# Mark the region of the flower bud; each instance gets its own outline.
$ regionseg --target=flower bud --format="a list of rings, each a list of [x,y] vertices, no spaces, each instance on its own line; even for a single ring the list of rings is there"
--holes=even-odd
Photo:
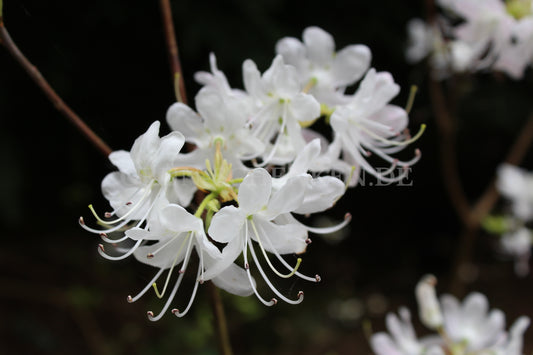
[[[436,295],[435,287],[437,280],[435,276],[431,275],[425,275],[418,283],[415,290],[417,300],[419,307],[419,315],[421,320],[424,325],[433,330],[440,328],[443,324],[443,318],[439,304]]]

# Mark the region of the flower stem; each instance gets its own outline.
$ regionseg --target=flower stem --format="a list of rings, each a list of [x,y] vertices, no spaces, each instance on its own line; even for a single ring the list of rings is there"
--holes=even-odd
[[[8,51],[14,59],[18,62],[31,78],[40,88],[58,111],[62,113],[100,152],[107,156],[113,151],[85,122],[82,118],[75,113],[61,98],[54,90],[40,72],[25,56],[14,42],[4,24],[2,14],[0,11],[0,42]]]
[[[214,319],[216,328],[217,338],[220,354],[225,355],[231,355],[232,353],[231,343],[229,338],[229,334],[223,306],[218,288],[210,281],[207,286],[209,291],[210,300],[213,311]]]

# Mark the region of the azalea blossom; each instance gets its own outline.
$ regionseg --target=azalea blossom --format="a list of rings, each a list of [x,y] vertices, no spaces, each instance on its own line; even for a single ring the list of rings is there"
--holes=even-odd
[[[419,339],[415,335],[408,310],[402,308],[400,312],[401,319],[390,313],[387,317],[387,327],[390,333],[377,333],[372,336],[370,342],[374,351],[379,355],[410,355],[435,354],[470,355],[474,354],[491,355],[522,355],[523,335],[529,324],[529,318],[525,316],[519,317],[511,327],[509,332],[505,331],[505,316],[503,312],[497,309],[489,310],[487,297],[479,293],[471,293],[461,303],[454,297],[450,295],[443,295],[437,304],[434,287],[437,279],[431,275],[425,275],[417,286],[416,291],[422,322],[433,330],[437,330],[438,334],[432,334]]]

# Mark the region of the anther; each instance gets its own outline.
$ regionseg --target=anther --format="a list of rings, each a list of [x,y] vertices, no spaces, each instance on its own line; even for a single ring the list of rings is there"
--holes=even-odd
[[[105,212],[104,215],[106,218],[111,218],[113,214],[110,212]]]
[[[128,202],[124,205],[128,206],[132,204],[132,202]]]
[[[128,295],[127,297],[127,301],[128,303],[132,303],[133,301],[133,299],[131,295]]]
[[[308,237],[305,241],[306,245],[307,243],[308,245],[312,243],[312,240],[309,238]]]
[[[104,245],[103,244],[99,244],[98,247],[102,252],[106,251],[104,249]]]
[[[154,313],[152,311],[148,311],[147,314],[148,318],[150,319],[154,318]]]
[[[204,282],[203,278],[202,280],[201,278],[198,282],[200,283],[198,284],[203,284]]]
[[[321,282],[321,278],[317,273],[315,276],[316,282]]]
[[[273,301],[273,305],[275,305],[279,302],[278,301],[276,298],[272,298],[271,301],[272,303]]]
[[[303,298],[304,294],[304,292],[303,291],[299,291],[298,294],[298,299]]]
[[[146,257],[149,259],[152,259],[154,256],[154,254],[150,253],[148,253]]]
[[[344,219],[347,220],[351,220],[352,216],[349,212],[345,214]]]
[[[415,155],[417,156],[421,156],[421,152],[420,149],[417,148],[415,151]]]
[[[248,270],[249,269],[249,265],[247,262],[245,265],[245,269]]]
[[[79,222],[81,225],[85,225],[85,223],[83,217],[80,216],[79,221]]]
[[[108,237],[106,233],[100,233],[100,237],[103,238],[107,238]]]
[[[176,317],[179,313],[179,309],[175,308],[171,310],[172,314],[176,315]]]
[[[180,269],[178,272],[180,274],[182,274],[186,271],[184,269]]]

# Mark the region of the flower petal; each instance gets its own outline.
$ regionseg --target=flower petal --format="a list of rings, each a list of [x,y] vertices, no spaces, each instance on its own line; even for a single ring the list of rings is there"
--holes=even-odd
[[[304,30],[303,35],[303,40],[305,44],[307,51],[309,57],[311,61],[323,66],[328,64],[333,58],[334,51],[335,45],[333,38],[330,34],[318,27],[309,27]]]
[[[371,61],[371,51],[366,45],[351,45],[338,52],[333,61],[332,68],[332,75],[337,85],[342,86],[346,86],[351,85],[361,78],[368,69]]]
[[[135,167],[131,158],[130,152],[122,150],[118,150],[120,151],[115,151],[111,153],[108,157],[112,164],[116,166],[121,172],[130,175],[136,175]]]
[[[255,223],[264,248],[268,251],[275,251],[280,254],[289,254],[293,253],[300,254],[304,252],[307,246],[306,240],[308,239],[307,230],[300,225],[296,224],[289,224],[281,225],[259,218],[254,218],[252,223]],[[251,235],[254,240],[258,238],[252,233]]]
[[[208,233],[216,242],[226,243],[230,242],[236,238],[240,233],[243,227],[246,217],[241,210],[233,206],[226,206],[215,214],[211,222]]]
[[[173,103],[168,110],[166,116],[167,122],[172,130],[182,132],[189,142],[197,143],[197,139],[202,135],[204,127],[202,118],[197,114],[188,106],[182,103]]]
[[[312,179],[307,183],[302,204],[297,208],[293,210],[294,213],[305,214],[320,212],[332,207],[335,202],[345,193],[345,184],[337,178],[330,176],[325,176]]]
[[[256,213],[267,205],[271,192],[272,179],[269,173],[265,170],[261,168],[257,168],[248,173],[239,187],[238,198],[239,208],[247,215]]]
[[[180,233],[194,231],[203,231],[203,224],[202,220],[196,217],[187,211],[182,207],[175,204],[171,204],[166,207],[162,209],[159,215],[161,226],[175,233]]]
[[[230,266],[223,271],[217,276],[212,279],[213,283],[218,287],[228,292],[236,295],[245,297],[250,295],[254,292],[246,273],[244,269],[240,267],[235,264],[231,264]],[[255,286],[255,279],[254,284]]]

